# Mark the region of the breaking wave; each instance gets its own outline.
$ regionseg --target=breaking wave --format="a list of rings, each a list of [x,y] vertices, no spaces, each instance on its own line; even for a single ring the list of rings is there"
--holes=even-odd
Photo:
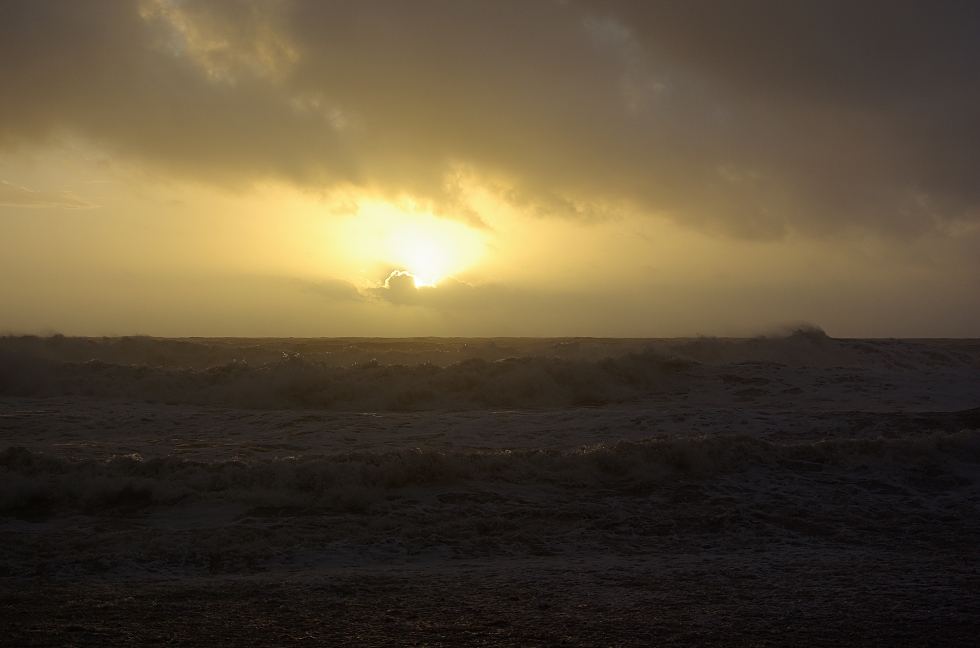
[[[384,365],[375,360],[347,367],[328,366],[293,355],[256,367],[238,361],[203,369],[109,364],[98,360],[80,363],[58,362],[22,353],[0,353],[0,394],[18,396],[80,396],[251,408],[318,408],[365,411],[597,405],[634,399],[652,393],[681,388],[686,363],[650,351],[590,362],[538,356],[491,361],[474,358],[443,367],[428,363],[413,365]]]
[[[655,395],[682,393],[693,388],[694,366],[756,365],[760,367],[849,368],[874,374],[980,370],[980,345],[975,341],[948,341],[943,344],[904,340],[837,340],[816,328],[801,328],[780,337],[674,339],[577,339],[503,338],[486,340],[445,338],[393,339],[204,339],[20,337],[0,337],[0,396],[55,397],[72,396],[259,409],[309,408],[365,411],[590,406],[634,401]]]
[[[816,477],[849,474],[895,481],[914,475],[920,481],[930,478],[976,481],[980,475],[980,430],[962,432],[901,439],[853,439],[791,444],[780,444],[744,436],[656,439],[585,448],[574,451],[507,451],[443,452],[419,449],[394,452],[359,452],[244,462],[235,460],[199,462],[170,457],[145,460],[137,456],[118,456],[107,459],[71,459],[32,452],[16,445],[0,452],[0,512],[13,516],[26,511],[80,510],[91,513],[123,511],[212,499],[258,506],[364,511],[392,494],[453,487],[527,486],[535,493],[550,487],[590,492],[641,493],[680,481],[775,472]]]

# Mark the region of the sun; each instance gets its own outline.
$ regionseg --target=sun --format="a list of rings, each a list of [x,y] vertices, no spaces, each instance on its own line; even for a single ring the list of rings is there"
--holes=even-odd
[[[440,279],[464,269],[473,258],[468,258],[466,241],[455,228],[440,227],[438,223],[426,223],[408,222],[393,228],[385,243],[390,259],[415,277],[416,285],[433,285]]]
[[[417,287],[437,285],[438,281],[472,267],[483,258],[486,246],[483,233],[460,222],[437,217],[428,212],[417,212],[403,209],[389,203],[362,203],[356,213],[345,219],[345,224],[339,231],[335,231],[337,247],[351,264],[362,268],[373,267],[406,272],[414,276]]]

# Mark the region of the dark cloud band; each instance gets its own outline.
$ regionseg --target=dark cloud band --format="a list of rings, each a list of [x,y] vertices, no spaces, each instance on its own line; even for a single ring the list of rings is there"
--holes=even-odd
[[[451,180],[465,168],[502,199],[527,213],[588,220],[629,212],[658,215],[743,236],[777,236],[788,230],[825,234],[856,227],[905,237],[954,231],[957,223],[980,221],[980,18],[976,3],[845,2],[456,2],[360,3],[119,0],[95,3],[9,1],[0,5],[0,147],[7,150],[44,143],[69,132],[168,174],[241,187],[273,177],[318,191],[350,185],[384,196],[411,195],[442,214],[482,226],[482,220]]]

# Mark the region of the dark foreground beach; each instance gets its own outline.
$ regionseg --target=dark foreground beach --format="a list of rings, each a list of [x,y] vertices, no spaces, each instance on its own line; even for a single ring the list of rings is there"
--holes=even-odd
[[[660,555],[597,561],[499,559],[244,576],[214,575],[167,579],[113,577],[9,583],[5,588],[3,642],[7,645],[353,645],[621,646],[625,645],[844,646],[975,646],[980,625],[980,579],[975,551],[964,548],[926,557],[911,549],[877,550],[809,546],[806,542],[793,550],[760,547],[735,553],[703,552],[677,547]]]
[[[205,340],[6,338],[0,341],[0,642],[4,645],[511,645],[515,646],[754,645],[977,645],[980,619],[980,342],[965,340],[837,340],[807,329],[780,337],[739,340]]]

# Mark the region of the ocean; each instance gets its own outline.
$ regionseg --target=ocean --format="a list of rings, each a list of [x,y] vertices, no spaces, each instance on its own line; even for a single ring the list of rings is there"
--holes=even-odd
[[[814,328],[745,339],[438,338],[398,339],[215,339],[0,337],[0,645],[284,644],[337,645],[976,645],[980,614],[980,340],[835,339]]]

